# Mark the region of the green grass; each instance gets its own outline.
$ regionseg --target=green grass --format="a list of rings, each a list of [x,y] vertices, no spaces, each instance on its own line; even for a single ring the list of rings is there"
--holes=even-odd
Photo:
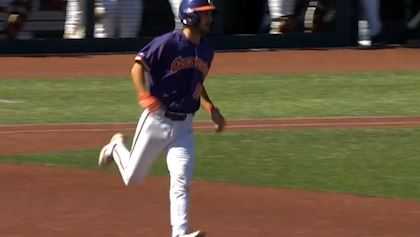
[[[115,122],[124,121],[130,118],[132,122],[139,111],[133,98],[134,94],[129,81],[117,78],[113,79],[87,79],[49,80],[2,80],[0,88],[0,99],[6,100],[17,101],[17,103],[0,103],[0,123],[41,123],[64,122],[96,122],[100,121]]]
[[[257,186],[282,187],[302,189],[317,191],[326,191],[352,193],[359,195],[380,196],[398,198],[420,199],[420,128],[412,129],[325,129],[285,130],[271,132],[229,132],[222,134],[197,133],[197,166],[195,174],[195,179]],[[0,157],[1,163],[41,164],[67,166],[96,169],[96,161],[98,150],[91,151],[69,152],[52,154],[20,156],[10,156]],[[160,159],[153,168],[153,175],[166,175],[166,168],[164,159]]]
[[[319,116],[394,115],[398,114],[407,115],[420,114],[420,109],[418,105],[420,101],[420,73],[366,73],[364,74],[325,75],[287,76],[243,77],[222,78],[224,83],[217,82],[209,83],[213,91],[224,91],[223,94],[216,94],[220,99],[222,107],[228,112],[235,111],[232,117],[288,117]]]
[[[207,79],[206,85],[212,98],[223,111],[228,119],[248,118],[326,116],[420,115],[420,73],[400,73],[370,73],[338,75],[273,76],[246,76],[214,77]],[[70,79],[64,80],[0,80],[0,124],[27,123],[75,122],[136,122],[140,110],[137,105],[130,80],[121,78],[87,78],[79,80]],[[200,112],[197,119],[207,119],[207,114]],[[16,103],[5,103],[4,100],[8,100]]]
[[[256,186],[285,187],[322,191],[345,192],[365,195],[420,199],[420,129],[319,129],[285,130],[269,132],[228,132],[220,135],[201,133],[197,135],[197,160],[196,179]],[[397,115],[420,116],[420,73],[400,73],[370,73],[339,75],[269,76],[238,76],[209,78],[206,83],[211,96],[221,108],[228,119],[282,117],[329,116],[393,116]],[[121,78],[85,78],[81,80],[0,80],[0,124],[90,122],[136,122],[140,110],[137,105],[130,80]],[[97,150],[0,157],[0,163],[56,165],[90,169],[96,169]],[[162,158],[154,167],[152,175],[165,175],[167,170]],[[207,114],[199,112],[198,119],[207,119]]]
[[[63,152],[43,154],[18,155],[4,156],[0,156],[0,163],[9,164],[26,165],[30,164],[31,165],[60,166],[74,168],[93,169],[97,169],[97,160],[94,159],[98,157],[98,151],[94,150],[85,150],[81,151]]]

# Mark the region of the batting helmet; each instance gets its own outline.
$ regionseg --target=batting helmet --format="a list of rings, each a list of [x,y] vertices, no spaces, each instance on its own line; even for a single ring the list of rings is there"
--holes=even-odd
[[[199,23],[200,19],[198,12],[208,11],[212,11],[216,9],[214,5],[212,4],[211,0],[182,0],[179,10],[179,17],[181,21],[184,25],[191,26],[196,25]]]

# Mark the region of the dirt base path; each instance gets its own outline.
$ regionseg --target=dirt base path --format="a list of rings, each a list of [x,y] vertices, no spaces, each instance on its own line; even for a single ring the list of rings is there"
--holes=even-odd
[[[0,232],[2,236],[20,236],[43,237],[54,236],[127,237],[131,236],[154,237],[169,236],[167,178],[149,178],[142,187],[123,188],[117,175],[96,171],[84,171],[51,167],[16,166],[0,165],[0,184],[2,188],[0,207]],[[194,182],[193,192],[192,225],[209,231],[209,236],[242,236],[335,237],[386,236],[416,237],[420,235],[420,206],[420,202],[361,197],[331,193],[317,193],[289,190],[245,187],[232,185],[201,182]],[[284,50],[268,52],[224,53],[217,54],[211,74],[241,74],[306,73],[420,70],[420,50],[414,49],[358,50],[346,49],[325,50]],[[55,151],[100,147],[117,129],[131,134],[134,124],[85,124],[51,125],[0,126],[0,154],[10,154]],[[42,57],[0,57],[2,68],[1,78],[44,78],[59,79],[64,77],[93,76],[126,76],[134,55],[101,55],[96,56]],[[395,117],[391,118],[362,118],[296,119],[261,121],[238,121],[230,123],[229,129],[260,129],[320,127],[386,127],[391,126],[408,127],[419,126],[419,117]],[[211,126],[205,123],[197,123],[196,129],[210,130]]]
[[[70,150],[90,149],[99,148],[108,141],[112,134],[120,131],[126,135],[131,136],[134,132],[136,124],[125,123],[101,124],[90,124],[70,124],[40,125],[0,126],[0,136],[2,137],[0,145],[0,155],[26,154]],[[299,118],[260,120],[245,120],[229,121],[225,131],[248,130],[270,131],[277,129],[327,128],[346,128],[387,127],[420,127],[420,117],[341,117],[337,118]],[[197,122],[193,125],[196,131],[213,132],[213,125],[208,122]],[[16,144],[22,144],[17,150]]]
[[[2,191],[0,231],[3,236],[58,237],[85,237],[154,237],[169,236],[168,203],[167,197],[168,183],[166,178],[149,178],[141,187],[124,188],[118,176],[104,172],[42,167],[19,167],[2,165],[0,175]],[[394,237],[398,236],[409,237],[417,237],[420,229],[418,222],[420,215],[420,203],[408,201],[391,200],[376,198],[364,198],[332,193],[319,193],[290,190],[246,187],[216,183],[194,182],[192,190],[192,226],[207,230],[210,237],[252,236],[277,237],[281,236],[294,237],[356,237],[367,236]]]

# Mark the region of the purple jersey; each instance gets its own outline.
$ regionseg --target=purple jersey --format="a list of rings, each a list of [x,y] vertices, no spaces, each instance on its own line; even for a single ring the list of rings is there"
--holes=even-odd
[[[193,113],[199,109],[200,105],[200,96],[204,79],[208,72],[214,55],[214,51],[203,38],[198,45],[194,44],[184,36],[181,31],[174,31],[165,34],[154,39],[139,52],[136,57],[136,61],[141,61],[151,76],[148,80],[150,87],[150,93],[157,98],[169,110],[174,112]]]

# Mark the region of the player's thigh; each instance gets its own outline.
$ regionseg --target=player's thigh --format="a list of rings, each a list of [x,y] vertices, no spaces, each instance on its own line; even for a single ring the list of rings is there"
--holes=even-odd
[[[169,144],[171,132],[171,125],[169,121],[160,114],[153,113],[145,111],[142,115],[138,123],[135,135],[133,138],[133,142],[128,164],[127,171],[129,175],[133,179],[142,180],[148,173],[151,167],[154,162]]]

